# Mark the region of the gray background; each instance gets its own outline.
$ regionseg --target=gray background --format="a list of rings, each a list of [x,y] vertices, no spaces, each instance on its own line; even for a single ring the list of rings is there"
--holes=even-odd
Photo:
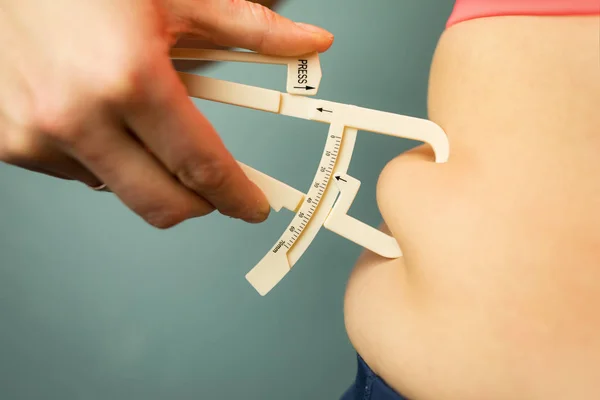
[[[293,215],[285,210],[260,225],[248,225],[216,214],[187,222],[164,232],[147,226],[109,194],[95,193],[79,184],[64,182],[1,164],[0,177],[0,399],[88,400],[147,399],[337,399],[355,377],[355,354],[347,338],[343,322],[343,296],[346,279],[361,248],[324,229],[289,276],[266,297],[260,297],[244,279],[244,275],[265,254]],[[319,98],[420,117],[426,117],[426,88],[431,57],[453,2],[449,0],[379,0],[286,0],[279,8],[280,13],[295,20],[319,24],[336,34],[335,45],[321,57],[324,76]],[[323,147],[327,125],[213,103],[198,101],[237,158],[306,192],[314,173]],[[378,174],[388,161],[415,143],[360,131],[349,173],[364,182],[350,214],[375,226],[380,221],[374,190]],[[224,63],[204,71],[208,75],[284,91],[285,68]]]

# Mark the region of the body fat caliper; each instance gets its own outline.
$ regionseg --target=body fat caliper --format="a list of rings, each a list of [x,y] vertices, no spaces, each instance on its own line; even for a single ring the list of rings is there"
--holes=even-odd
[[[387,258],[398,258],[403,254],[396,240],[383,232],[352,217],[347,214],[360,186],[360,181],[346,174],[353,153],[357,132],[360,130],[425,142],[434,149],[436,163],[446,162],[449,155],[449,144],[445,132],[432,121],[308,97],[317,94],[322,75],[318,54],[314,53],[300,57],[273,57],[245,51],[190,49],[172,49],[171,60],[184,60],[227,61],[287,65],[287,93],[182,72],[178,75],[186,87],[189,96],[329,124],[325,147],[313,181],[306,194],[238,161],[245,173],[264,192],[274,212],[285,208],[296,213],[286,230],[258,264],[247,273],[246,279],[262,295],[267,294],[291,269],[307,249],[320,229],[324,227],[373,252]]]

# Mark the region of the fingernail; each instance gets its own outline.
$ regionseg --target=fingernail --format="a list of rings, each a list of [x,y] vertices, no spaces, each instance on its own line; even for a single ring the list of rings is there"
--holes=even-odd
[[[257,184],[251,181],[251,186],[254,192],[253,194],[254,202],[253,212],[245,218],[243,218],[244,221],[250,223],[261,223],[267,219],[271,211],[271,207],[265,195]]]
[[[265,221],[268,217],[270,213],[270,207],[266,208],[268,209],[261,209],[257,211],[249,217],[243,220],[246,222],[251,223],[260,223]]]
[[[296,21],[296,25],[302,29],[312,33],[315,33],[327,36],[327,37],[332,38],[333,36],[331,33],[324,29],[313,25],[297,22]]]
[[[257,202],[257,209],[250,215],[243,220],[249,223],[260,223],[266,220],[270,214],[271,208],[269,203],[264,198]],[[262,191],[261,196],[262,198]]]

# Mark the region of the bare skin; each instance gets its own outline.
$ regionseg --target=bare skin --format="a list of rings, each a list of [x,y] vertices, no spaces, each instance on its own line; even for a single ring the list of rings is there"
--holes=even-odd
[[[600,190],[600,42],[598,17],[495,17],[461,23],[447,30],[439,40],[430,75],[429,116],[448,133],[452,154],[447,164],[433,164],[430,148],[420,147],[395,159],[382,172],[378,186],[378,203],[385,222],[403,250],[404,258],[389,261],[367,252],[361,257],[349,280],[345,302],[346,325],[351,342],[371,367],[396,390],[412,400],[545,400],[559,396],[572,400],[600,398]]]
[[[169,228],[187,219],[206,215],[216,209],[223,214],[250,222],[263,222],[269,214],[269,205],[264,195],[246,176],[223,144],[218,134],[190,99],[169,58],[169,49],[183,36],[197,38],[214,45],[244,48],[267,54],[292,55],[327,51],[334,37],[324,30],[304,24],[298,24],[277,14],[260,4],[243,0],[28,0],[0,0],[0,99],[0,162],[61,178],[77,180],[93,187],[104,184],[130,209],[150,224],[159,228]]]

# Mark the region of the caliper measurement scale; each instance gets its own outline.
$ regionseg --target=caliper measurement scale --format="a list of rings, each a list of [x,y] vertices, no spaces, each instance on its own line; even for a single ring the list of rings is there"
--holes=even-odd
[[[255,286],[260,293],[262,287],[273,287],[290,269],[300,258],[312,241],[327,218],[338,193],[332,181],[334,174],[339,179],[344,179],[338,174],[347,170],[356,137],[356,129],[346,128],[339,124],[332,123],[329,130],[324,150],[314,179],[296,214],[287,228],[275,245],[247,276],[248,281],[259,283]]]
[[[321,71],[317,53],[299,57],[271,57],[249,52],[214,50],[175,49],[171,53],[171,59],[213,60],[281,64],[288,66],[287,93],[185,73],[178,73],[188,92],[189,96],[325,123],[330,125],[321,159],[310,188],[305,194],[292,187],[238,161],[245,173],[264,193],[275,212],[285,208],[295,213],[293,219],[279,239],[256,266],[245,277],[262,296],[268,293],[291,269],[310,245],[322,226],[384,257],[391,258],[401,257],[402,253],[395,238],[352,217],[347,214],[360,186],[360,182],[347,174],[355,143],[358,130],[367,131],[425,142],[433,147],[436,163],[448,161],[449,145],[446,135],[440,127],[428,120],[306,97],[317,93],[321,78]]]
[[[342,141],[342,136],[337,136],[330,132],[320,164],[319,170],[299,210],[285,232],[281,237],[276,246],[271,250],[275,255],[282,246],[289,250],[293,245],[309,223],[319,204],[329,184],[335,166]]]

